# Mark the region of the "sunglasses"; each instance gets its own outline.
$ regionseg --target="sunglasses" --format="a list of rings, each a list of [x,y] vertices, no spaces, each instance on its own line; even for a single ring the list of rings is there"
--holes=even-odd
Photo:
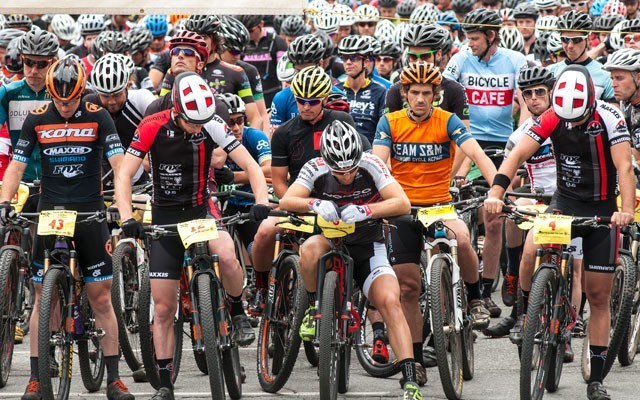
[[[580,36],[572,37],[562,36],[560,37],[563,44],[570,44],[568,43],[578,44],[586,40],[588,36],[584,35],[586,36]]]
[[[374,27],[376,26],[376,22],[359,22],[358,21],[357,26],[362,27]]]
[[[407,54],[409,58],[410,62],[415,63],[415,62],[433,54],[434,54],[439,50],[435,49],[437,50],[432,50],[427,52],[419,53],[412,52],[408,51]]]
[[[545,14],[550,15],[555,14],[556,9],[550,8],[552,9],[540,9],[539,12],[541,14]]]
[[[637,33],[633,34],[629,34],[625,35],[624,40],[625,43],[629,43],[633,42],[637,43],[640,42],[640,33]]]
[[[243,126],[244,126],[245,121],[245,117],[243,116],[237,116],[239,117],[229,119],[229,124],[231,127],[236,125]]]
[[[359,165],[357,165],[347,170],[336,170],[330,169],[331,173],[335,175],[342,176],[348,175],[354,173],[359,167]]]
[[[307,99],[299,97],[296,97],[296,101],[300,106],[308,105],[312,107],[319,105],[322,101],[324,99]]]
[[[579,2],[570,2],[571,6],[574,7],[582,7],[587,5],[589,3],[585,1],[581,1]]]
[[[170,55],[173,56],[178,56],[182,51],[182,54],[186,57],[195,57],[200,58],[200,56],[194,49],[182,47],[175,47],[170,50]]]
[[[548,92],[548,88],[538,88],[534,89],[526,89],[522,91],[522,93],[523,97],[527,100],[531,99],[534,95],[539,98],[547,96]]]
[[[389,56],[379,56],[374,59],[379,62],[393,62],[394,60],[394,58]]]
[[[41,60],[37,61],[29,58],[23,57],[23,62],[26,66],[31,68],[35,66],[38,69],[44,69],[48,67],[52,62],[53,61],[52,59],[46,60]]]
[[[231,49],[226,50],[232,55],[234,56],[238,56],[242,54],[243,50]]]
[[[359,55],[343,55],[341,57],[344,62],[350,61],[353,62],[357,61],[361,61],[365,58],[363,56]]]

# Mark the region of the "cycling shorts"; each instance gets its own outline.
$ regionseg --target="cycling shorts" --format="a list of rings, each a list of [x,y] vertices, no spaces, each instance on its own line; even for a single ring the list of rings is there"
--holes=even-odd
[[[78,256],[78,262],[84,282],[89,283],[112,279],[111,239],[106,221],[94,221],[89,223],[76,223],[75,233],[73,238],[74,246]],[[53,248],[55,241],[55,236],[42,236],[36,235],[33,251],[34,259],[32,267],[33,284],[42,284],[43,274],[44,250]],[[75,210],[79,212],[89,212],[99,210],[102,205],[93,203],[89,205],[85,204],[79,205],[74,204],[65,206],[65,209]],[[54,209],[53,205],[40,203],[37,211]],[[56,263],[51,259],[51,264]]]
[[[362,290],[364,295],[368,297],[368,293],[371,286],[374,281],[381,276],[386,275],[392,275],[396,277],[394,270],[390,265],[387,256],[387,252],[383,242],[372,242],[363,244],[345,245],[349,254],[353,259],[354,263],[354,278],[357,284]]]
[[[506,147],[507,142],[489,141],[485,141],[477,140],[477,142],[483,150],[490,149],[495,149],[504,151]],[[494,157],[489,157],[495,166],[497,171],[504,160],[504,156],[492,156]]]
[[[235,229],[244,247],[249,251],[249,245],[252,243],[261,223],[257,222],[246,221],[241,224],[236,224]],[[227,216],[235,214],[239,212],[242,213],[248,213],[253,205],[241,206],[233,205],[227,203],[225,210],[223,211],[223,215]]]

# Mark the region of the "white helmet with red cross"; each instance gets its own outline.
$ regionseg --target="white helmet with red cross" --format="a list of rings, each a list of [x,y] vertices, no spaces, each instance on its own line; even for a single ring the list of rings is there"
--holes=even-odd
[[[216,111],[214,95],[206,81],[199,75],[194,72],[183,72],[176,76],[172,90],[172,97],[174,109],[178,114],[181,119],[194,124],[204,124],[210,121],[214,116]]]
[[[562,121],[573,122],[579,121],[589,115],[595,107],[595,91],[593,82],[587,69],[581,65],[571,65],[564,70],[557,79],[554,88],[552,96],[552,104],[554,111]]]

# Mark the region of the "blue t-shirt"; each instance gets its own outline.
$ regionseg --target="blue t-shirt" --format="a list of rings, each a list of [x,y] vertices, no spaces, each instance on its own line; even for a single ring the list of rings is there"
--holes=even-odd
[[[248,151],[256,162],[260,165],[264,162],[271,160],[272,156],[269,139],[265,133],[257,129],[249,127],[245,127],[243,130],[242,144]],[[253,201],[240,197],[230,197],[228,201],[231,204],[237,206],[245,206],[253,204]],[[228,158],[225,164],[233,171],[243,171],[235,162]],[[250,184],[239,186],[237,190],[248,192],[252,192]]]
[[[546,69],[552,72],[557,79],[563,70],[570,65],[574,64],[583,65],[588,70],[594,84],[596,92],[596,98],[608,102],[615,102],[614,91],[612,85],[612,80],[609,72],[601,68],[604,66],[596,60],[589,59],[582,63],[570,63],[566,60],[547,66]]]
[[[384,86],[374,81],[367,78],[362,88],[357,92],[353,91],[346,82],[340,84],[338,87],[344,91],[350,106],[350,114],[354,120],[356,129],[359,133],[363,135],[371,142],[373,142],[377,125],[379,120],[385,113],[386,96],[387,90]]]

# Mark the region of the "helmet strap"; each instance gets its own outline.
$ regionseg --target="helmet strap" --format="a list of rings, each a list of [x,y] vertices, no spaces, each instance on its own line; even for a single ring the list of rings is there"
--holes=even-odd
[[[489,41],[487,32],[484,32],[484,33],[486,37],[487,48],[485,50],[479,57],[478,55],[479,62],[482,62],[483,60],[489,52],[496,40],[498,33],[494,31],[496,38],[493,39],[495,40]]]

